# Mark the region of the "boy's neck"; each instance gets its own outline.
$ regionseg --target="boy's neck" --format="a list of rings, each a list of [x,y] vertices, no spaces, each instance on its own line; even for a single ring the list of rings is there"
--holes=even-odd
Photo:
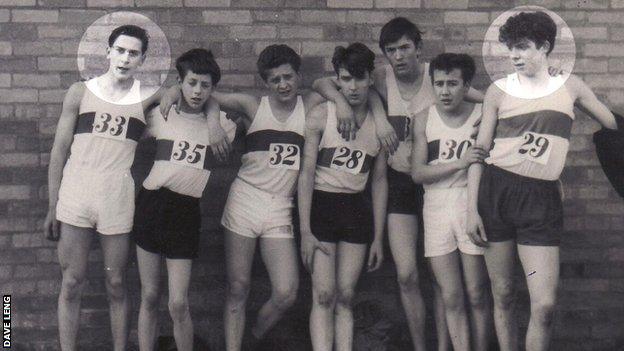
[[[421,77],[424,69],[420,63],[419,62],[415,64],[415,69],[403,75],[395,75],[398,81],[402,83],[408,84],[412,84],[418,81]]]
[[[99,77],[99,84],[104,87],[113,90],[129,90],[132,86],[134,82],[134,78],[130,77],[126,79],[119,79],[113,76],[112,72],[108,72],[103,75]]]
[[[281,111],[292,111],[294,110],[297,103],[297,96],[294,97],[294,98],[287,101],[282,101],[278,99],[271,95],[269,95],[269,101],[271,108],[280,110]]]
[[[474,107],[473,103],[463,101],[454,108],[450,110],[445,110],[436,105],[436,109],[439,115],[448,118],[448,119],[459,120],[463,118],[468,118]]]
[[[185,98],[182,98],[181,101],[180,111],[186,114],[195,115],[202,115],[203,117],[203,111],[202,107],[194,108],[192,107],[187,103]],[[208,102],[207,100],[206,103]]]

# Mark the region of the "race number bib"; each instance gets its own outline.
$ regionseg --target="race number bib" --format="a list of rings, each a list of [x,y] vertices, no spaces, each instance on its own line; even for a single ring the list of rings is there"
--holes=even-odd
[[[92,133],[97,136],[117,140],[124,140],[126,137],[130,117],[120,116],[115,116],[108,113],[100,113],[95,115],[93,124]]]
[[[552,148],[552,143],[548,135],[529,132],[525,132],[522,137],[523,138],[523,142],[518,151],[521,158],[544,165],[546,165],[548,161]]]
[[[331,168],[345,172],[353,174],[358,174],[361,170],[364,163],[365,158],[366,154],[363,150],[353,149],[343,146],[335,149],[330,165]]]
[[[442,163],[451,162],[460,159],[465,151],[472,146],[472,140],[463,140],[459,141],[452,139],[447,139],[445,140],[441,140],[439,151],[438,160]]]
[[[203,169],[205,158],[206,158],[207,146],[190,141],[182,140],[175,140],[172,149],[170,161],[177,164],[198,169]]]
[[[299,146],[294,144],[280,143],[271,143],[269,147],[269,168],[283,168],[295,170],[299,170],[300,166],[300,150]]]

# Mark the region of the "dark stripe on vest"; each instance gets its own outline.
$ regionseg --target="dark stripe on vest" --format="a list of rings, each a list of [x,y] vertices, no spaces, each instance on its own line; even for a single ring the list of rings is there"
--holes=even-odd
[[[317,165],[330,168],[330,164],[334,155],[336,148],[322,148],[319,152],[317,158]],[[366,153],[365,157],[364,162],[361,169],[360,168],[360,173],[365,173],[369,172],[372,166],[373,161],[374,157]]]
[[[155,160],[169,161],[171,157],[173,151],[174,141],[165,139],[156,139],[156,149]],[[217,166],[218,162],[211,149],[209,146],[206,146],[206,153],[203,168],[207,170],[212,170]]]
[[[74,130],[74,134],[88,133],[92,133],[94,120],[95,116],[95,112],[86,112],[88,113],[83,113],[78,116],[78,120]],[[140,120],[136,118],[130,117],[128,123],[127,128],[126,139],[131,139],[138,142],[142,135],[145,128],[145,124]]]
[[[498,122],[496,129],[495,138],[509,138],[522,136],[526,132],[531,132],[558,136],[566,139],[570,138],[573,119],[566,114],[558,111],[544,110],[497,120]]]
[[[304,137],[296,132],[288,131],[266,130],[258,130],[260,131],[253,132],[247,135],[245,139],[245,153],[256,151],[268,151],[271,143],[282,143],[298,145],[301,151],[303,149],[304,141]]]
[[[395,131],[400,142],[405,140],[409,134],[408,129],[407,131],[408,125],[408,118],[405,116],[398,115],[396,116],[387,116],[388,121]]]
[[[439,155],[440,140],[438,139],[428,142],[427,161],[427,163],[431,162],[438,159]]]

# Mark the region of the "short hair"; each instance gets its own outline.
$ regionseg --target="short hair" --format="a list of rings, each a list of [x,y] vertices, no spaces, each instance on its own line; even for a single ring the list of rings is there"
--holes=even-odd
[[[188,72],[191,71],[196,74],[209,74],[213,85],[215,85],[220,81],[221,75],[220,68],[214,58],[212,52],[202,48],[195,48],[184,53],[176,59],[176,69],[181,79],[183,80]]]
[[[284,44],[274,44],[266,47],[260,54],[257,61],[257,69],[259,74],[265,82],[267,78],[267,71],[271,69],[276,68],[284,64],[290,64],[295,72],[299,73],[301,62],[301,57],[290,47]]]
[[[112,47],[115,41],[119,36],[124,35],[136,38],[140,40],[142,44],[141,50],[143,55],[147,51],[149,39],[148,34],[146,30],[138,26],[134,25],[124,25],[114,29],[109,36],[108,41],[109,47]]]
[[[332,59],[332,64],[337,75],[340,68],[346,69],[350,74],[359,79],[364,78],[366,72],[370,73],[373,71],[374,67],[375,54],[364,44],[358,42],[350,44],[348,47],[336,46]]]
[[[476,70],[475,62],[472,57],[466,54],[446,53],[442,53],[435,57],[429,64],[429,73],[432,84],[434,80],[434,71],[437,70],[443,71],[448,74],[454,69],[460,69],[464,83],[470,83],[474,77]]]
[[[519,14],[509,17],[503,26],[499,29],[499,41],[505,44],[509,47],[522,40],[527,39],[534,42],[537,48],[541,48],[545,42],[549,42],[550,46],[547,55],[554,49],[557,30],[557,26],[551,17],[544,12],[540,11],[534,12],[520,12]]]
[[[396,42],[404,36],[413,41],[414,45],[417,47],[422,43],[422,34],[425,32],[420,31],[418,27],[412,22],[406,18],[402,17],[396,17],[385,24],[381,29],[379,41],[379,46],[383,53],[385,53],[385,46],[390,43]]]

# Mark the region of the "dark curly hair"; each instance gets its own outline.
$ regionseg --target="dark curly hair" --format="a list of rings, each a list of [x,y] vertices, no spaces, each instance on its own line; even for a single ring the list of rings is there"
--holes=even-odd
[[[534,12],[520,12],[519,14],[509,17],[503,26],[499,29],[499,42],[506,44],[509,48],[523,39],[527,39],[534,42],[537,48],[541,48],[547,41],[550,46],[547,55],[554,49],[557,30],[557,26],[551,17],[547,14],[541,11]]]
[[[352,75],[358,79],[364,78],[366,72],[370,73],[373,71],[374,67],[375,54],[364,44],[358,42],[350,44],[347,48],[338,45],[335,49],[332,62],[336,74],[338,74],[340,68],[344,68]]]
[[[468,83],[472,81],[476,70],[475,63],[472,57],[466,54],[446,53],[442,53],[434,58],[430,63],[429,68],[429,72],[430,78],[433,84],[435,70],[440,70],[448,73],[454,69],[460,69],[464,83]]]
[[[188,72],[191,71],[196,74],[209,74],[211,77],[212,85],[216,85],[220,81],[221,75],[220,68],[214,58],[212,52],[201,48],[195,48],[183,53],[176,61],[176,69],[181,79],[183,80]]]
[[[257,69],[259,74],[265,82],[267,78],[267,71],[270,69],[276,68],[284,64],[290,64],[294,71],[298,73],[301,65],[301,57],[290,47],[284,44],[273,44],[275,45],[270,45],[263,49],[258,58],[257,63]]]
[[[404,36],[413,41],[414,45],[418,47],[422,41],[422,35],[424,32],[420,31],[418,27],[412,22],[406,18],[402,17],[396,17],[385,24],[381,29],[379,41],[379,46],[383,53],[385,53],[385,46],[390,43],[396,42]]]
[[[124,25],[114,29],[109,36],[108,41],[109,47],[112,47],[117,38],[122,35],[133,37],[141,41],[142,45],[141,52],[142,50],[142,54],[145,54],[148,48],[149,37],[147,31],[139,26],[133,25]]]

